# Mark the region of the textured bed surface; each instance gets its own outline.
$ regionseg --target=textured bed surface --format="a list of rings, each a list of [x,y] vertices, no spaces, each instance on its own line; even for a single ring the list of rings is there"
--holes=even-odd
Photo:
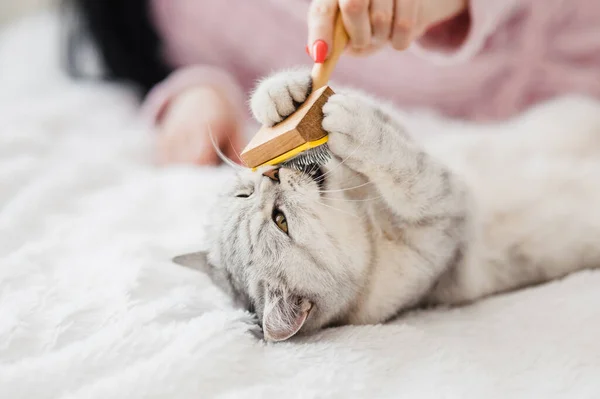
[[[74,86],[61,75],[57,65],[56,28],[51,15],[43,15],[15,25],[0,35],[0,390],[2,398],[185,398],[282,397],[549,398],[600,398],[600,272],[583,272],[557,282],[490,299],[465,308],[416,312],[387,325],[337,328],[281,344],[265,344],[250,334],[251,316],[232,309],[224,296],[203,275],[170,264],[171,256],[203,247],[203,221],[219,187],[231,176],[227,169],[154,168],[149,161],[150,136],[137,121],[135,99],[123,89],[91,84]]]

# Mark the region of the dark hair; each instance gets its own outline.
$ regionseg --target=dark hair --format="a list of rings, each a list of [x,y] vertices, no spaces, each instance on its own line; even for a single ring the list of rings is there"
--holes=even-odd
[[[66,5],[74,9],[76,17],[76,26],[72,27],[68,40],[67,55],[69,72],[76,77],[84,76],[76,63],[76,55],[80,48],[84,36],[90,37],[95,45],[103,61],[106,72],[105,78],[133,82],[141,88],[144,94],[169,74],[171,70],[160,56],[160,39],[151,21],[149,6],[149,0],[67,0]]]

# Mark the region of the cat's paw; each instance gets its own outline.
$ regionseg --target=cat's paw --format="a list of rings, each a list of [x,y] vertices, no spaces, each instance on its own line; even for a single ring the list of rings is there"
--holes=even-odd
[[[260,82],[253,94],[250,102],[251,110],[256,120],[263,125],[272,126],[281,121],[294,112],[306,99],[310,93],[312,85],[312,81],[309,70],[305,69],[293,69],[279,72],[266,78]]]
[[[367,98],[358,94],[335,94],[329,98],[323,109],[324,118],[322,124],[323,129],[329,133],[329,145],[333,153],[340,157],[347,157],[354,154],[358,155],[367,152],[376,151],[383,139],[382,137],[387,130],[382,125],[385,121],[382,117],[383,113]]]
[[[385,105],[361,93],[333,94],[323,108],[324,118],[322,124],[323,129],[329,133],[328,144],[333,154],[352,163],[359,162],[365,166],[370,165],[375,161],[379,162],[383,159],[402,150],[406,147],[408,139],[404,125],[396,114]]]

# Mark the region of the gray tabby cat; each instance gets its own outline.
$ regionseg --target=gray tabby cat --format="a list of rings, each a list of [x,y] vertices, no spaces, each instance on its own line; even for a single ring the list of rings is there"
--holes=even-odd
[[[176,257],[177,263],[202,269],[261,321],[265,340],[284,341],[300,331],[305,332],[332,325],[381,323],[414,306],[442,304],[459,305],[489,295],[562,277],[577,270],[600,266],[600,123],[594,129],[564,130],[541,126],[527,135],[468,135],[441,137],[419,143],[408,135],[404,116],[365,95],[348,92],[333,95],[324,107],[323,128],[330,133],[329,146],[334,157],[327,165],[299,170],[269,167],[255,173],[242,172],[217,206],[210,236],[212,240],[208,252]],[[294,70],[276,74],[260,83],[250,104],[258,122],[272,126],[293,112],[311,90],[309,71]]]

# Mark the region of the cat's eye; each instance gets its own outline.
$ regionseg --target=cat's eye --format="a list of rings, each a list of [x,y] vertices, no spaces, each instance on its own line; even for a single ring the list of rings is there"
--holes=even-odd
[[[250,188],[240,188],[240,191],[236,192],[235,195],[236,198],[248,198],[252,196],[254,192],[254,190]]]
[[[279,210],[274,208],[272,218],[275,223],[279,229],[283,231],[284,233],[288,234],[288,226],[286,218],[284,214]]]

